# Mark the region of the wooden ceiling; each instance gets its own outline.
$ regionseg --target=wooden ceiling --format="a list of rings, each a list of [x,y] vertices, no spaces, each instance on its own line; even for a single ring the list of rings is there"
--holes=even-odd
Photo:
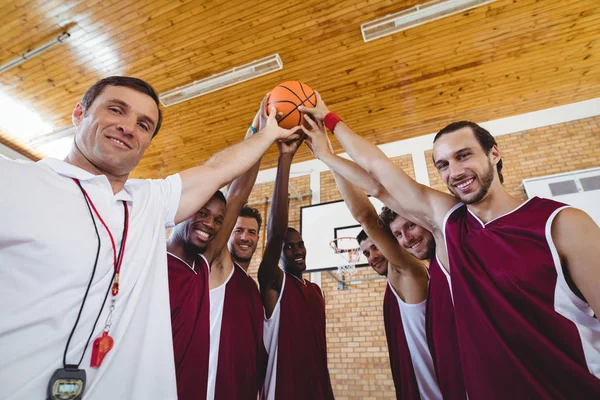
[[[133,175],[143,177],[160,177],[203,162],[220,149],[241,140],[264,94],[283,80],[301,80],[320,92],[331,109],[336,111],[359,133],[378,144],[434,132],[451,120],[462,119],[485,121],[600,96],[600,2],[596,0],[503,0],[368,43],[361,39],[360,24],[418,4],[425,0],[353,0],[335,1],[313,0],[267,0],[251,2],[238,0],[154,0],[3,0],[0,21],[0,65],[11,60],[27,50],[53,38],[69,26],[72,39],[0,75],[0,91],[33,106],[56,130],[70,126],[70,113],[86,89],[97,80],[108,75],[133,75],[149,81],[160,93],[277,52],[284,62],[283,70],[164,109],[164,126]],[[0,142],[27,153],[21,143],[0,130]],[[275,146],[263,158],[263,168],[275,166],[277,157]],[[297,162],[311,157],[305,148],[297,156]]]

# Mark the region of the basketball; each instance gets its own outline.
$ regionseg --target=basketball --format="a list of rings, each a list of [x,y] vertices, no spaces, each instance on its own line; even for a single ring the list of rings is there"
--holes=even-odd
[[[268,100],[268,109],[270,110],[272,106],[276,107],[277,113],[282,113],[281,117],[278,121],[279,126],[288,129],[304,124],[303,114],[296,108],[303,106],[311,108],[316,106],[316,95],[313,89],[301,82],[297,81],[289,81],[280,84],[272,90]]]

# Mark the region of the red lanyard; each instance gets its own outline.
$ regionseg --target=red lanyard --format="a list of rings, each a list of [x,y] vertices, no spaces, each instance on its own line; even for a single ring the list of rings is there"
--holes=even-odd
[[[93,202],[86,191],[81,185],[78,179],[72,178],[80,187],[85,197],[89,203],[92,209],[108,233],[113,251],[113,262],[115,274],[114,282],[111,290],[112,296],[116,297],[119,292],[119,279],[120,271],[123,259],[128,232],[128,223],[129,215],[127,203],[123,201],[125,213],[125,218],[123,238],[120,248],[119,255],[117,259],[116,245],[112,233],[97,210]]]

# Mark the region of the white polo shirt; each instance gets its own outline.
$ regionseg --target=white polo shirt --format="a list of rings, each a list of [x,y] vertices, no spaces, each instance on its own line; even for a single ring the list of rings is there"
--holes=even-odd
[[[100,336],[108,313],[109,297],[95,329],[80,367],[86,370],[87,380],[84,399],[147,399],[168,400],[177,398],[169,303],[165,229],[173,225],[181,194],[181,180],[179,175],[173,175],[164,180],[128,180],[122,191],[114,195],[107,177],[96,176],[65,162],[49,158],[36,163],[25,163],[0,159],[0,399],[45,399],[49,380],[55,370],[62,367],[63,352],[91,276],[97,248],[97,239],[86,203],[80,190],[71,177],[78,178],[113,234],[118,251],[122,237],[124,214],[122,200],[126,201],[130,210],[129,229],[120,276],[120,287],[110,332],[115,344],[98,369],[89,367],[93,340]],[[76,364],[79,360],[113,275],[113,252],[107,232],[96,218],[101,241],[101,248],[97,268],[83,312],[67,353],[67,364]]]

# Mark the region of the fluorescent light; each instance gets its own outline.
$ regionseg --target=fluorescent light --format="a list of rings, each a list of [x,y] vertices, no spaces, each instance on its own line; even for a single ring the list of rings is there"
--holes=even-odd
[[[69,32],[64,32],[51,41],[44,44],[32,50],[26,52],[18,58],[11,61],[0,66],[0,73],[1,73],[18,65],[31,58],[36,56],[54,46],[62,43],[71,36]]]
[[[42,120],[42,117],[27,106],[18,102],[6,95],[0,93],[0,109],[2,113],[0,117],[0,128],[16,138],[25,142],[39,136],[50,133],[53,130],[51,125]]]
[[[361,29],[364,41],[367,42],[411,28],[477,7],[494,2],[495,0],[434,0],[410,8],[397,13],[391,14],[382,18],[365,23],[361,25]]]
[[[159,95],[161,103],[166,107],[228,87],[260,76],[283,69],[283,64],[278,54],[273,55],[248,63],[194,82],[190,84],[168,91]]]

